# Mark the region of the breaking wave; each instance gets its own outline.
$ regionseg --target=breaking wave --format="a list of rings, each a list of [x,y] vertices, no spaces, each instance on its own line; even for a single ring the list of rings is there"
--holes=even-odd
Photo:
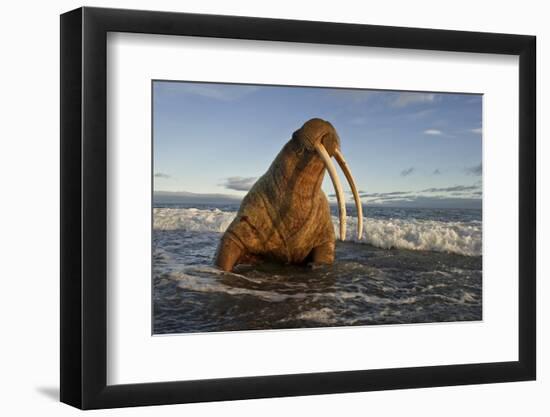
[[[385,249],[397,248],[398,249],[421,250],[452,253],[468,256],[480,256],[482,252],[482,224],[478,221],[459,222],[454,220],[449,222],[430,220],[389,218],[381,219],[365,217],[364,224],[363,239],[358,241],[356,234],[357,217],[348,217],[347,223],[348,227],[347,238],[359,242]],[[219,209],[175,208],[154,208],[153,224],[154,230],[177,230],[197,232],[223,233],[235,217],[237,211],[223,211]],[[338,218],[333,215],[332,220],[335,227],[335,233],[338,234]]]

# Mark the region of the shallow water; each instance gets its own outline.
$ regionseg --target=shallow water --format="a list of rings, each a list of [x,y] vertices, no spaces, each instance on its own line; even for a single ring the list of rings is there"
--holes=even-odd
[[[473,320],[482,320],[482,257],[434,250],[387,248],[354,242],[337,242],[335,265],[312,270],[306,267],[274,265],[240,266],[232,273],[224,273],[212,267],[212,260],[220,238],[232,217],[217,209],[195,209],[156,209],[153,236],[153,330],[155,334],[263,329],[441,322]],[[445,244],[459,252],[466,248],[475,252],[480,240],[465,246],[451,240],[456,238],[446,229],[441,239],[431,240],[435,248],[443,248]],[[425,245],[427,230],[403,233],[404,242],[396,241],[398,245],[415,247]],[[461,221],[460,227],[476,229],[479,220],[461,217],[447,220],[450,230],[459,226],[453,222]],[[368,220],[394,224],[407,218],[397,219],[391,216],[386,219],[372,217]],[[430,214],[426,219],[411,218],[409,214],[409,223],[436,222]],[[467,237],[471,240],[476,237],[475,233]]]

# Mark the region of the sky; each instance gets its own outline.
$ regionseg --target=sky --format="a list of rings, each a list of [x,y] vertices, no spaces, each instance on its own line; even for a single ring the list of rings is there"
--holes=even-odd
[[[154,191],[225,195],[242,198],[257,178],[263,174],[294,131],[310,118],[319,117],[332,123],[340,136],[342,151],[355,178],[362,199],[365,204],[410,207],[481,208],[482,142],[482,95],[353,89],[153,81]],[[322,189],[334,201],[334,190],[327,174]],[[344,188],[349,191],[344,175],[340,172]]]

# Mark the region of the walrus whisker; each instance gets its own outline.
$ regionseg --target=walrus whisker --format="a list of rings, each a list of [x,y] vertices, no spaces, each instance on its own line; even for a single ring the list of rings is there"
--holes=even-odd
[[[356,206],[357,212],[357,239],[362,239],[363,223],[363,215],[362,206],[358,191],[352,174],[350,169],[343,156],[339,149],[336,149],[334,153],[335,158],[344,173],[352,191],[354,198]]]
[[[323,161],[332,181],[336,193],[338,204],[339,209],[340,225],[340,240],[344,242],[346,235],[346,209],[344,195],[341,183],[337,174],[337,172],[328,152],[322,144],[319,143],[314,146],[317,152]]]

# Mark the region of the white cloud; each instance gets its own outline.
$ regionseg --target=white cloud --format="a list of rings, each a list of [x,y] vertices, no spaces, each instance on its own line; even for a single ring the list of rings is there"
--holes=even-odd
[[[255,182],[257,178],[255,177],[244,177],[236,176],[234,177],[229,177],[225,179],[223,184],[220,184],[228,189],[239,191],[248,191],[252,186]]]
[[[329,89],[328,92],[329,95],[343,98],[351,101],[355,103],[363,103],[370,99],[370,98],[377,93],[374,91],[358,89]]]
[[[367,119],[364,117],[358,116],[360,117],[356,117],[350,120],[350,124],[355,125],[364,125],[367,123]]]
[[[419,191],[422,193],[446,192],[462,192],[478,190],[479,186],[475,184],[473,185],[457,185],[448,187],[436,188],[430,188]]]
[[[481,164],[470,167],[465,168],[465,172],[470,175],[481,176],[482,174],[482,164],[480,163]]]
[[[436,98],[436,94],[430,93],[422,93],[409,92],[405,93],[399,93],[397,97],[391,104],[396,107],[404,107],[413,104],[434,102]]]
[[[442,131],[441,131],[437,129],[427,129],[426,131],[425,129],[423,133],[429,135],[442,135]]]
[[[414,172],[415,170],[414,166],[409,168],[405,169],[399,174],[402,176],[408,176]]]
[[[179,82],[162,82],[159,87],[165,92],[181,94],[190,94],[222,101],[233,101],[258,90],[258,86],[249,85],[229,84],[203,83]]]
[[[166,179],[171,178],[171,176],[167,174],[160,172],[158,172],[154,174],[154,177],[157,178],[161,178]]]
[[[363,193],[359,196],[369,204],[379,205],[408,206],[416,205],[418,207],[461,207],[480,208],[480,198],[482,194],[479,182],[469,185],[457,185],[445,187],[436,187],[415,191],[402,191],[367,193]]]
[[[434,113],[436,109],[430,108],[429,109],[419,110],[421,111],[416,111],[405,116],[407,117],[407,118],[415,120],[421,119]]]
[[[471,132],[477,134],[482,134],[482,129],[481,127],[479,128],[470,129]]]

